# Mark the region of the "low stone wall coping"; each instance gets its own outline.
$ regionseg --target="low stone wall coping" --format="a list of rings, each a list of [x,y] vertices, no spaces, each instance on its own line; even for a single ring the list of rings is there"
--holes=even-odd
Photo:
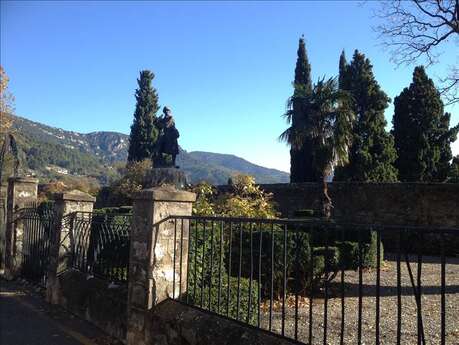
[[[82,192],[78,190],[71,190],[73,191],[56,193],[54,196],[54,200],[70,201],[91,202],[95,202],[96,200],[97,199],[89,194]]]
[[[29,177],[12,177],[8,178],[8,181],[11,182],[27,183],[34,184],[38,184],[39,180],[37,178]]]
[[[135,194],[133,199],[137,200],[164,201],[183,202],[194,202],[196,199],[196,194],[191,192],[178,190],[173,186],[166,185],[164,186],[151,188],[143,190]]]
[[[196,308],[191,307],[172,300],[167,300],[149,311],[150,321],[149,330],[151,337],[150,345],[179,345],[183,344],[200,345],[231,345],[235,344],[242,345],[292,345],[297,343],[294,341],[274,335],[262,330],[256,329],[223,317],[201,311]]]

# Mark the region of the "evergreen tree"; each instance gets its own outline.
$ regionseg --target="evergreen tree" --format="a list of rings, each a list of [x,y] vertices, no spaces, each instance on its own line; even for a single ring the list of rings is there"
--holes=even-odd
[[[448,182],[453,183],[459,183],[459,155],[456,155],[458,156],[454,157],[452,162],[450,172],[448,178]]]
[[[339,89],[343,89],[345,85],[345,80],[347,68],[348,65],[347,62],[345,55],[345,51],[343,50],[340,56],[339,63],[339,72],[338,83]]]
[[[288,109],[285,115],[291,126],[280,136],[281,140],[285,141],[291,145],[290,153],[291,161],[290,182],[308,182],[317,181],[317,177],[312,168],[311,144],[309,140],[302,141],[302,145],[298,145],[299,140],[298,135],[299,135],[298,128],[304,127],[308,116],[305,105],[305,96],[310,95],[312,91],[311,70],[306,51],[304,38],[300,38],[297,53],[297,58],[295,70],[294,89],[294,93],[288,102]]]
[[[451,162],[453,158],[451,147],[451,143],[455,141],[456,139],[459,128],[459,125],[451,129],[449,128],[450,124],[451,114],[446,112],[440,119],[438,138],[438,142],[440,150],[440,155],[437,169],[436,180],[441,182],[446,181],[451,170]]]
[[[396,163],[401,181],[445,181],[450,170],[450,161],[452,157],[450,143],[454,141],[457,135],[459,125],[450,129],[450,114],[444,113],[442,101],[440,95],[433,82],[426,74],[424,67],[420,66],[415,68],[412,82],[409,87],[405,88],[395,100],[394,104],[393,131],[398,157]]]
[[[154,75],[151,71],[145,70],[140,72],[140,78],[137,80],[138,84],[135,95],[136,99],[136,106],[133,123],[131,127],[130,140],[130,144],[128,154],[128,162],[142,161],[142,160],[153,157],[155,145],[158,138],[159,132],[156,126],[156,114],[159,109],[157,92],[151,85]]]
[[[397,172],[394,166],[396,155],[393,138],[385,129],[386,123],[384,116],[384,111],[388,106],[390,99],[380,87],[374,76],[371,63],[364,55],[356,50],[350,64],[346,64],[344,52],[340,56],[339,70],[340,70],[339,82],[341,90],[347,91],[351,96],[352,109],[356,117],[354,125],[353,138],[349,153],[349,164],[336,170],[335,175],[335,180],[340,180],[374,182],[388,182],[397,180]]]

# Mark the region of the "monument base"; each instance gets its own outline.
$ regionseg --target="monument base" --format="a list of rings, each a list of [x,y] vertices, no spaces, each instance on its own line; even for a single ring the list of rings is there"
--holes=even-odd
[[[146,174],[144,184],[144,188],[158,187],[164,185],[171,185],[175,186],[179,190],[185,188],[187,184],[186,179],[184,172],[179,169],[175,168],[154,168]]]

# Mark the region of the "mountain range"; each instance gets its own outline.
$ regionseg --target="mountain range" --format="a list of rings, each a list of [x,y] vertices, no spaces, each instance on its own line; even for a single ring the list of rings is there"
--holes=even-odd
[[[53,127],[26,119],[22,117],[13,116],[13,128],[18,144],[19,158],[24,169],[40,177],[51,178],[61,175],[76,176],[83,176],[96,178],[101,184],[107,184],[110,178],[116,178],[117,168],[126,161],[129,142],[128,135],[115,132],[101,131],[84,134]],[[239,174],[248,174],[254,176],[258,183],[281,183],[289,181],[289,174],[275,169],[270,169],[251,163],[244,159],[233,155],[199,151],[188,152],[181,149],[176,162],[185,173],[189,182],[194,183],[206,181],[212,184],[226,184],[229,177]]]

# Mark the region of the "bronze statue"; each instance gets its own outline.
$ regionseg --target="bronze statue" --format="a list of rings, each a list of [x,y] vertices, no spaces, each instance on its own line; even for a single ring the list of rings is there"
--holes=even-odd
[[[166,105],[163,109],[164,115],[157,120],[157,125],[160,131],[155,154],[157,159],[153,159],[155,167],[174,167],[178,168],[176,165],[176,157],[179,152],[179,148],[177,139],[179,138],[179,131],[176,129],[174,120],[170,109]]]

